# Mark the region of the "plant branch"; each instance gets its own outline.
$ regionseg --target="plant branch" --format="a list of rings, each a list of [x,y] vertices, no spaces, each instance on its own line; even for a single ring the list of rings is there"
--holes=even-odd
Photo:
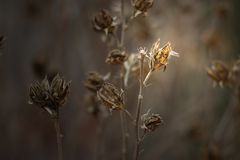
[[[141,52],[140,54],[139,64],[140,66],[140,74],[139,81],[140,79],[139,86],[139,90],[138,101],[136,113],[135,131],[136,133],[136,144],[135,149],[134,160],[138,160],[139,156],[139,152],[140,144],[141,140],[139,134],[139,127],[140,129],[139,125],[140,115],[142,106],[143,94],[143,70],[144,56]]]

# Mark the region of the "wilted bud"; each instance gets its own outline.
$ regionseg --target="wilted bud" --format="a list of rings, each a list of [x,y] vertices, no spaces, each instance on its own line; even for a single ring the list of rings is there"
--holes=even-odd
[[[142,14],[146,15],[146,14],[149,8],[150,9],[153,5],[153,0],[136,0],[133,2],[133,6],[135,10],[134,13],[134,17],[138,16],[138,15]]]
[[[240,86],[240,59],[238,59],[234,64],[229,74],[229,78],[233,85]]]
[[[209,68],[207,68],[207,73],[210,78],[215,82],[221,86],[222,86],[229,83],[230,82],[229,79],[229,69],[223,62],[219,61],[214,61],[216,62],[213,62],[211,67]]]
[[[166,67],[171,56],[174,56],[179,57],[179,54],[173,51],[169,42],[164,46],[161,49],[160,46],[160,39],[158,39],[152,46],[150,52],[150,61],[149,65],[151,70],[154,70],[159,69],[163,66]]]
[[[142,123],[142,124],[141,128],[145,130],[145,131],[152,132],[156,129],[162,124],[163,124],[163,121],[159,114],[153,114],[149,115],[149,112],[151,111],[149,111],[141,117]]]
[[[111,33],[112,33],[115,27],[114,20],[114,19],[109,13],[109,12],[103,9],[96,15],[95,16],[93,20],[93,26],[95,30],[100,31],[104,31],[106,34]]]
[[[0,38],[0,49],[2,49],[5,41],[7,39],[5,37],[1,35]]]
[[[111,51],[110,52],[108,55],[107,60],[106,58],[106,63],[111,64],[122,64],[126,61],[128,56],[127,55],[125,52],[126,51],[122,51],[118,49],[115,49]]]
[[[87,79],[85,80],[84,84],[86,88],[93,92],[97,92],[102,86],[102,85],[104,82],[104,77],[96,72],[90,72],[88,75]]]
[[[30,99],[30,103],[33,103],[42,108],[46,110],[50,115],[55,116],[56,112],[57,112],[59,107],[60,107],[66,102],[67,96],[69,93],[70,82],[66,82],[63,78],[58,75],[56,75],[52,81],[50,86],[50,84],[47,78],[47,77],[40,83],[38,82],[31,84],[30,89],[30,94],[29,92]]]
[[[123,92],[119,90],[112,84],[105,82],[97,93],[99,98],[103,103],[103,104],[111,110],[119,110],[123,108],[124,103],[123,96]]]

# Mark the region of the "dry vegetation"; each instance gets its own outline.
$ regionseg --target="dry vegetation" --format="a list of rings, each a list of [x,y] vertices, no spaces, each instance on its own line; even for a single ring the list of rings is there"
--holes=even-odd
[[[73,0],[69,1],[25,0],[21,2],[13,0],[16,4],[9,1],[0,1],[0,71],[2,75],[0,81],[1,89],[0,126],[1,132],[0,159],[32,159],[41,160],[56,159],[63,160],[67,159],[100,160],[162,160],[187,159],[212,160],[240,160],[238,149],[240,145],[240,88],[239,25],[238,19],[240,3],[236,0],[222,1],[206,0],[202,1],[196,0],[123,0],[83,1]]]

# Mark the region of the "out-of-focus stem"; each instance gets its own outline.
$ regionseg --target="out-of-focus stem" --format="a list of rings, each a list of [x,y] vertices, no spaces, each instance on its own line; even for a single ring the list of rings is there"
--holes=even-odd
[[[59,160],[63,160],[63,151],[62,140],[62,136],[60,128],[59,118],[59,114],[58,111],[56,117],[53,118],[55,128],[56,132],[57,139],[58,153],[58,158]]]
[[[126,121],[126,117],[124,113],[124,112],[121,111],[120,114],[121,125],[122,135],[122,160],[126,160],[127,154],[127,142],[128,134]],[[125,32],[125,15],[124,4],[124,0],[121,0],[121,31],[120,44],[120,48],[122,49],[124,48]],[[124,66],[122,66],[121,71],[121,80],[123,92],[125,90],[124,77],[125,73],[124,72]]]
[[[140,56],[139,63],[140,67],[139,86],[138,103],[137,105],[136,116],[135,128],[136,136],[136,140],[135,149],[134,160],[138,160],[139,158],[139,152],[141,140],[139,134],[139,122],[142,105],[143,95],[143,70],[144,56],[141,52],[140,54]]]

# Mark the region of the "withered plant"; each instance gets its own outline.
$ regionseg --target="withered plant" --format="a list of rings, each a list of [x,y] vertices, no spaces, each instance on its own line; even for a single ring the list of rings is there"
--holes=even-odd
[[[60,125],[60,121],[59,123],[60,117],[59,110],[65,103],[67,99],[68,93],[69,95],[70,82],[65,81],[65,79],[57,74],[54,78],[50,81],[47,76],[43,79],[41,83],[37,82],[33,83],[30,85],[29,94],[30,99],[29,103],[31,104],[35,104],[36,105],[47,112],[51,119],[53,120],[56,132],[57,140],[58,152],[58,156],[59,160],[63,160],[63,151],[62,140],[63,136],[61,132]]]
[[[111,82],[111,77],[106,78],[95,72],[91,72],[88,76],[84,84],[85,84],[86,88],[92,92],[92,100],[96,107],[92,108],[93,113],[99,113],[100,109],[99,108],[100,105],[96,105],[100,102],[111,112],[120,112],[120,117],[122,134],[121,157],[122,160],[126,160],[129,153],[128,139],[129,135],[128,130],[128,120],[130,120],[135,132],[135,150],[133,156],[133,160],[138,160],[140,155],[141,145],[145,137],[150,133],[155,131],[159,126],[163,124],[163,120],[159,114],[151,113],[149,109],[147,113],[142,114],[143,96],[143,90],[149,85],[147,83],[153,72],[163,69],[164,72],[171,56],[180,56],[175,52],[173,51],[169,42],[162,46],[160,44],[160,38],[155,42],[149,50],[145,48],[140,47],[136,53],[131,53],[125,45],[125,36],[127,28],[136,17],[143,18],[147,16],[147,11],[153,6],[154,0],[132,0],[132,15],[126,15],[125,10],[125,0],[120,0],[120,11],[119,15],[114,15],[109,11],[105,9],[101,9],[93,18],[92,22],[94,30],[101,33],[105,38],[105,42],[112,39],[115,43],[112,45],[105,62],[111,65],[119,65],[119,71],[120,87]],[[127,98],[125,94],[128,84],[128,78],[136,76],[139,81],[139,86],[138,101],[135,116],[129,112],[125,102]],[[109,74],[113,75],[114,73]]]
[[[234,114],[238,109],[239,111],[240,103],[240,61],[238,58],[232,65],[228,65],[224,62],[219,60],[217,61],[213,61],[211,66],[207,69],[207,75],[212,79],[214,87],[219,86],[222,88],[226,87],[227,88],[231,90],[232,94],[232,98],[231,98],[229,106],[227,106],[219,122],[214,131],[212,138],[209,143],[208,149],[209,154],[213,154],[213,145],[215,148],[215,150],[220,148],[219,142],[220,143],[221,142],[223,135],[224,131],[226,131],[227,126],[231,124],[231,121],[234,116]],[[220,157],[222,157],[219,155],[215,155]]]

